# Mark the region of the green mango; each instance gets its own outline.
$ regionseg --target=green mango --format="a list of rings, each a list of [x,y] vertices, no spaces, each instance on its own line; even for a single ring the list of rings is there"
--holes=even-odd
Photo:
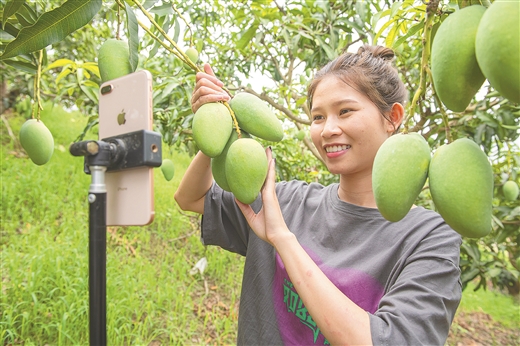
[[[471,238],[485,237],[491,230],[493,188],[493,171],[486,155],[475,142],[466,138],[462,138],[438,148],[434,154],[430,163],[429,174],[429,186],[433,201],[439,213],[450,227],[463,236]]]
[[[465,110],[485,80],[478,64],[475,52],[475,39],[480,20],[486,10],[484,6],[475,5],[464,8],[453,13],[446,18],[439,27],[432,44],[431,53],[431,70],[434,87],[439,98],[446,107],[455,112],[461,112]]]
[[[233,142],[228,149],[225,166],[226,178],[231,191],[240,202],[247,204],[251,204],[257,197],[263,185],[267,175],[268,163],[265,151],[261,144],[254,139],[250,138],[240,138]]]
[[[211,166],[212,172],[214,179],[219,186],[223,189],[227,191],[231,192],[226,176],[225,171],[225,164],[228,150],[231,144],[238,139],[238,134],[236,131],[232,131],[229,139],[221,154],[216,157],[211,159]],[[246,131],[241,131],[241,138],[252,138]]]
[[[282,140],[284,134],[281,122],[280,121],[265,102],[258,97],[252,94],[246,92],[242,92],[235,95],[231,100],[229,104],[236,116],[239,127],[254,136],[270,141],[277,142]]]
[[[189,47],[185,52],[185,53],[188,57],[194,64],[198,62],[199,57],[199,53],[197,49],[193,47]]]
[[[114,39],[107,39],[101,46],[98,52],[98,66],[102,82],[106,82],[131,73],[133,72],[130,62],[129,55],[129,47],[126,41]]]
[[[201,106],[194,115],[192,123],[192,127],[193,137],[196,144],[201,151],[208,156],[213,158],[221,154],[230,136],[233,129],[233,124],[230,112],[229,111],[226,106],[221,103],[216,102],[214,103],[208,103]]]
[[[43,165],[49,161],[52,156],[54,149],[54,140],[51,133],[41,120],[33,119],[28,119],[21,127],[19,135],[20,142],[30,159],[37,165]]]
[[[505,182],[502,187],[503,193],[506,200],[511,201],[515,201],[518,197],[520,190],[519,192],[519,187],[515,181],[510,181]]]
[[[166,180],[169,181],[173,178],[175,170],[174,167],[174,163],[169,159],[163,159],[162,163],[160,167],[163,175]]]
[[[503,96],[513,102],[520,103],[520,1],[502,0],[495,0],[485,12],[481,20],[477,31],[475,45],[476,57],[481,70],[491,85]]]
[[[406,216],[422,189],[427,179],[429,164],[431,159],[430,148],[426,140],[419,133],[411,133],[407,134],[399,134],[389,137],[380,147],[374,159],[372,175],[372,185],[375,198],[378,209],[385,219],[393,222],[397,222]]]

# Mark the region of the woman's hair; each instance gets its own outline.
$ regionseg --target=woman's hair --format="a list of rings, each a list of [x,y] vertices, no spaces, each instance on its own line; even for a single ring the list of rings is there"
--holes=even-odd
[[[378,108],[383,116],[390,121],[385,115],[390,111],[394,103],[401,103],[403,106],[407,100],[408,94],[403,82],[399,77],[397,69],[393,66],[392,61],[395,55],[393,51],[389,48],[378,46],[365,45],[360,47],[357,53],[350,53],[346,52],[334,60],[330,62],[318,71],[308,87],[307,98],[310,110],[312,107],[312,101],[314,93],[321,80],[330,75],[336,76],[353,88],[366,95]]]

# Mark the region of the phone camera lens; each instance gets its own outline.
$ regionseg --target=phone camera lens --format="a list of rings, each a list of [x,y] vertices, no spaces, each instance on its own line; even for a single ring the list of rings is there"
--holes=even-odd
[[[113,88],[112,85],[106,85],[101,88],[101,94],[103,95],[107,94],[111,92]]]

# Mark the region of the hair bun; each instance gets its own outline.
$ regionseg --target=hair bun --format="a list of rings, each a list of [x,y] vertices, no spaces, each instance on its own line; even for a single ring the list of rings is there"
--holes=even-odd
[[[390,61],[395,57],[395,52],[391,49],[386,47],[380,46],[363,45],[363,46],[359,48],[357,53],[360,55],[365,54],[369,54],[375,57],[377,57]]]

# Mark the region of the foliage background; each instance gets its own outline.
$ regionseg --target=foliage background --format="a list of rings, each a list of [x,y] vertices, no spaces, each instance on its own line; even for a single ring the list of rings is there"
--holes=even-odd
[[[486,82],[465,112],[455,113],[448,110],[438,101],[428,75],[428,51],[436,30],[449,14],[471,4],[491,5],[487,0],[429,1],[382,1],[246,0],[210,1],[190,0],[179,2],[142,0],[144,11],[132,0],[125,1],[131,10],[127,12],[114,1],[86,0],[82,2],[100,8],[87,23],[43,46],[0,61],[2,75],[0,112],[4,115],[14,111],[26,119],[36,115],[35,106],[39,95],[42,100],[82,114],[83,126],[77,128],[77,135],[61,144],[97,135],[97,90],[101,81],[97,67],[97,50],[106,39],[116,37],[136,43],[132,53],[139,56],[138,69],[147,69],[154,75],[154,125],[171,152],[190,157],[198,150],[192,139],[190,127],[192,114],[189,102],[194,81],[194,70],[186,65],[172,49],[173,45],[165,41],[167,48],[140,26],[137,35],[128,20],[132,13],[158,37],[163,37],[143,13],[147,11],[181,50],[193,45],[201,52],[199,64],[209,62],[231,93],[242,91],[254,93],[271,105],[285,125],[285,140],[272,145],[277,158],[279,180],[299,179],[327,184],[338,179],[328,173],[316,153],[308,137],[298,141],[297,134],[301,131],[307,133],[310,122],[306,101],[306,87],[316,70],[344,51],[354,51],[363,43],[386,45],[396,52],[395,64],[410,92],[410,102],[420,86],[425,86],[415,105],[408,104],[409,129],[421,133],[428,141],[433,151],[447,141],[447,132],[452,139],[468,137],[474,140],[488,156],[494,171],[493,231],[486,237],[479,239],[465,239],[461,249],[462,280],[465,285],[476,279],[476,290],[491,287],[518,295],[518,259],[520,255],[520,201],[505,201],[500,187],[508,180],[519,182],[519,126],[520,108],[502,97]],[[43,18],[43,14],[71,3],[59,0],[14,1],[0,0],[2,4],[1,50],[5,52],[9,43],[13,42],[22,28],[29,28]],[[426,187],[416,203],[431,209],[435,208]],[[50,121],[48,126],[56,137],[59,122]],[[6,222],[12,215],[2,214],[3,228],[9,229]],[[7,206],[3,188],[2,211],[11,210]],[[2,245],[2,255],[6,253],[10,237]],[[35,84],[38,68],[42,71],[39,84]],[[24,214],[15,214],[14,220],[24,219]],[[12,8],[13,4],[19,4],[15,12]],[[58,20],[59,26],[68,24]],[[34,182],[38,177],[26,178]]]

